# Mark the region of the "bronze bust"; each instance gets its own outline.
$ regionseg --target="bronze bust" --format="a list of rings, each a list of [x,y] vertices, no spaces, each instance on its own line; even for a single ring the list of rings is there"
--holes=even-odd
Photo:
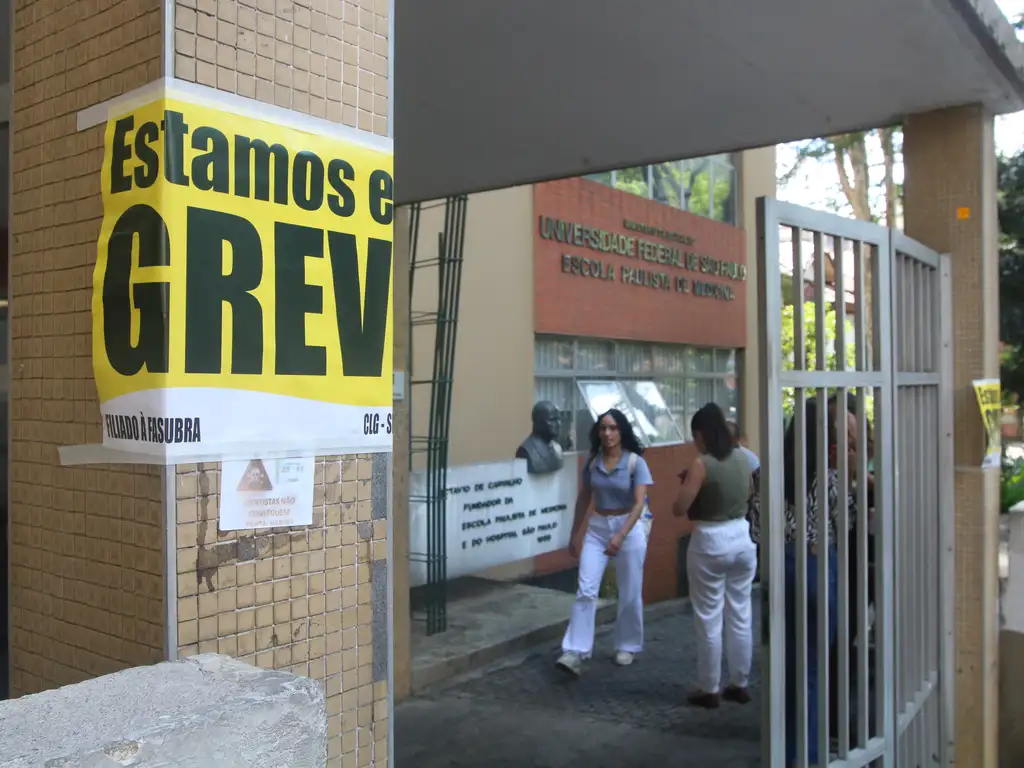
[[[548,400],[536,403],[532,411],[532,432],[523,442],[516,451],[516,458],[526,459],[528,474],[548,474],[560,470],[563,465],[562,449],[557,440],[560,423],[560,414],[558,408]]]

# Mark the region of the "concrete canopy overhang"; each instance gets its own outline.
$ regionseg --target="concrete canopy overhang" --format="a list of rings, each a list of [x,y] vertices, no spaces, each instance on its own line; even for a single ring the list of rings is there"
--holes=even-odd
[[[637,0],[394,0],[396,192],[403,203],[662,161],[711,154],[892,124],[907,114],[978,102],[997,114],[1024,109],[1024,54],[1010,25],[993,0]]]

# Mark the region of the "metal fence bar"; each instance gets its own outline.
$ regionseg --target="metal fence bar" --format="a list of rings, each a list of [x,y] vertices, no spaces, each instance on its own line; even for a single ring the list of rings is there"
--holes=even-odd
[[[943,695],[942,683],[941,646],[941,577],[938,566],[941,555],[941,521],[937,519],[935,525],[929,532],[930,551],[932,555],[929,559],[928,585],[935,588],[929,590],[930,619],[929,625],[932,636],[929,646],[929,668],[939,680],[938,695],[933,697],[929,720],[930,725],[931,763],[938,761],[941,754],[941,713],[938,703]],[[942,416],[940,402],[941,394],[939,386],[930,390],[930,411],[933,415],[929,422],[927,442],[929,446],[935,473],[934,481],[929,484],[929,495],[927,507],[941,515],[940,488],[943,472],[940,445],[940,425]],[[933,299],[937,291],[938,273],[934,274],[932,293]],[[936,351],[933,346],[932,366],[936,365]],[[934,336],[938,337],[938,326],[934,326]],[[933,310],[932,320],[937,319]]]
[[[901,712],[905,699],[907,686],[905,672],[905,660],[901,651],[905,644],[906,622],[900,618],[906,601],[905,585],[898,575],[903,564],[902,546],[905,540],[904,531],[905,517],[897,514],[893,518],[894,571],[893,610],[896,647],[900,650],[894,657],[895,670],[894,681],[897,710]],[[895,466],[896,483],[894,489],[896,511],[906,506],[907,488],[899,480],[906,474],[905,455],[901,448],[903,427],[905,390],[897,390],[895,413],[897,427],[894,431],[893,441],[895,449]]]
[[[447,481],[449,431],[452,402],[452,389],[465,232],[467,199],[465,195],[445,199],[443,229],[438,235],[438,255],[436,259],[423,260],[417,256],[421,208],[417,204],[410,212],[410,303],[417,270],[428,268],[437,268],[436,311],[410,311],[410,326],[434,325],[433,369],[430,378],[410,380],[410,385],[429,385],[429,405],[427,435],[410,435],[410,467],[415,453],[426,453],[426,491],[424,499],[427,509],[426,554],[410,553],[410,559],[426,565],[426,633],[430,635],[445,631],[447,627]],[[415,335],[410,332],[409,370],[411,371],[412,351]]]
[[[817,394],[816,423],[814,427],[817,431],[814,481],[817,485],[817,542],[816,555],[817,575],[816,646],[817,668],[816,704],[818,709],[817,752],[819,764],[829,753],[829,727],[830,715],[829,676],[831,640],[830,622],[831,570],[834,566],[830,536],[829,481],[829,389],[819,387]],[[827,371],[827,353],[826,328],[827,304],[825,298],[826,270],[827,259],[823,249],[823,235],[817,230],[813,235],[814,255],[814,286],[816,371]],[[845,403],[837,404],[836,411],[841,414],[845,409]]]
[[[783,371],[778,375],[781,387],[830,388],[868,386],[877,387],[882,385],[884,376],[879,372],[867,372],[815,371]]]
[[[836,735],[839,757],[845,759],[850,752],[850,644],[851,640],[849,575],[850,571],[850,530],[851,518],[848,503],[850,482],[847,450],[840,450],[838,454],[838,467],[841,504],[838,523],[837,568],[840,575],[837,592],[838,679],[832,683],[836,686],[838,730]],[[836,335],[835,344],[836,370],[847,372],[846,308],[844,239],[840,237],[833,237]],[[847,411],[849,389],[841,386],[836,400],[844,406],[836,410],[838,446],[846,446],[849,441]]]
[[[838,575],[836,607],[837,615],[836,631],[838,680],[832,682],[836,687],[837,744],[839,758],[846,758],[850,749],[850,651],[851,646],[850,615],[850,527],[857,522],[852,516],[848,503],[850,486],[849,454],[847,449],[850,439],[849,430],[848,405],[849,389],[842,388],[837,391],[837,406],[835,410],[837,457],[839,511],[836,526],[837,535],[836,558]]]
[[[881,550],[880,562],[876,564],[876,606],[880,603],[883,609],[876,613],[880,658],[876,685],[883,738],[888,746],[895,743],[892,681],[894,664],[893,623],[893,529],[894,452],[893,439],[894,417],[892,359],[892,339],[886,307],[891,295],[890,244],[887,238],[873,247],[871,264],[873,281],[872,322],[872,342],[879,368],[883,374],[883,386],[875,391],[876,427],[878,437],[876,444],[879,460],[875,466],[875,491],[876,511],[880,516],[876,539]],[[882,768],[895,768],[895,755],[891,748],[881,756]]]
[[[832,644],[831,621],[829,599],[831,595],[831,571],[835,566],[830,537],[831,515],[829,492],[830,427],[829,422],[828,389],[817,389],[816,428],[816,456],[814,460],[815,474],[813,481],[817,487],[817,517],[816,546],[811,548],[811,554],[815,554],[817,595],[815,638],[817,666],[816,694],[817,718],[817,752],[819,765],[828,758],[830,742],[829,735],[830,711],[829,679],[830,651]],[[836,412],[843,413],[845,404],[836,403]],[[824,348],[824,334],[820,334],[819,347]],[[823,305],[823,296],[818,295],[820,312]],[[806,551],[808,547],[804,544],[801,548]]]
[[[761,303],[769,321],[762,323],[761,369],[767,388],[762,424],[768,439],[762,500],[762,578],[767,575],[769,686],[764,722],[772,735],[764,753],[771,768],[788,766],[785,733],[795,732],[796,766],[807,766],[812,743],[820,764],[846,768],[925,766],[940,758],[948,765],[952,719],[948,689],[952,649],[949,562],[952,552],[949,502],[952,461],[950,414],[948,262],[899,233],[763,198],[758,204]],[[782,275],[779,262],[780,228],[792,231],[795,360],[790,371],[781,358]],[[787,439],[779,416],[785,392],[794,391],[792,478],[779,471]],[[847,370],[846,247],[853,253],[853,302],[854,370]],[[817,493],[816,545],[808,547],[808,489]],[[827,278],[823,241],[832,243],[835,296],[826,302]],[[814,339],[810,338],[804,292],[808,282],[813,282]],[[812,281],[804,280],[805,232],[814,249]],[[873,465],[874,488],[868,488],[868,450],[872,428],[876,437]],[[788,545],[784,508],[790,496],[795,530]],[[825,322],[832,303],[837,323],[833,339],[828,339]],[[809,726],[810,684],[816,689],[815,728]],[[829,500],[829,465],[837,474],[838,495]],[[828,587],[832,567],[837,568],[834,605]],[[855,401],[854,426],[847,426],[847,402]],[[847,441],[858,448],[854,463],[847,461]],[[829,671],[828,650],[833,641],[836,667]],[[808,415],[809,389],[819,407]],[[869,531],[868,504],[874,504],[874,520]],[[805,342],[814,344],[814,355],[807,360]],[[835,687],[836,703],[830,708],[829,687]],[[787,673],[794,701],[786,701]],[[827,760],[833,741],[837,760]],[[773,619],[788,616],[789,627]]]
[[[939,508],[936,497],[938,478],[941,473],[937,447],[936,424],[939,417],[937,402],[937,385],[925,388],[925,417],[923,443],[927,450],[927,460],[931,475],[923,486],[924,494],[922,505],[927,512],[924,520],[923,541],[924,555],[922,580],[924,585],[925,621],[926,645],[924,649],[924,666],[930,679],[935,681],[934,689],[926,701],[923,716],[924,764],[933,765],[938,757],[939,747],[935,701],[941,695],[939,670],[936,651],[940,629],[937,619],[938,591],[938,575],[934,569],[939,547],[937,512]],[[937,271],[933,266],[926,266],[923,271],[925,282],[921,295],[922,309],[922,323],[927,333],[923,348],[923,370],[935,372],[936,327],[935,306]]]
[[[912,703],[919,688],[920,678],[917,661],[920,655],[917,589],[917,529],[916,520],[919,507],[918,488],[920,447],[917,442],[918,404],[918,387],[908,387],[903,391],[906,410],[900,434],[904,456],[905,475],[899,480],[899,485],[906,488],[903,508],[895,507],[894,512],[903,522],[903,562],[895,574],[904,588],[905,602],[896,618],[905,623],[904,644],[899,652],[903,659],[904,687],[902,704],[904,709]],[[900,334],[906,341],[905,369],[918,372],[917,357],[916,266],[912,259],[901,254],[903,293],[906,302],[905,321]],[[914,759],[916,734],[912,734],[907,744],[910,760]]]
[[[897,712],[902,712],[907,689],[905,663],[902,650],[906,645],[906,623],[899,619],[906,600],[905,585],[899,577],[904,561],[902,549],[905,540],[904,531],[906,517],[897,513],[906,506],[907,487],[899,480],[907,473],[904,465],[906,458],[902,445],[904,432],[905,390],[897,388],[895,394],[895,426],[893,437],[896,482],[893,490],[896,514],[893,519],[893,609],[896,652],[894,656],[895,674],[893,679]],[[902,331],[907,323],[906,283],[902,279],[903,260],[898,251],[891,251],[893,281],[891,302],[893,323],[893,366],[896,371],[907,371],[904,355],[906,344]],[[900,748],[900,763],[905,757],[902,742]]]
[[[892,245],[892,251],[905,254],[917,261],[936,269],[940,268],[941,256],[899,230],[894,229],[889,231]]]
[[[894,654],[896,688],[895,715],[898,723],[906,708],[910,689],[910,660],[905,651],[910,643],[911,622],[907,621],[906,614],[911,609],[909,585],[905,576],[909,571],[909,519],[907,511],[911,500],[910,478],[912,474],[910,463],[911,452],[906,449],[908,427],[912,421],[909,390],[897,387],[895,394],[895,428],[893,438],[896,462],[894,494],[895,498],[893,525],[894,576],[894,626],[896,631]],[[910,321],[910,287],[906,278],[908,264],[899,251],[895,249],[892,254],[894,268],[893,299],[895,303],[897,324],[893,334],[895,370],[912,370],[907,328]],[[897,725],[896,732],[898,755],[897,765],[905,764],[909,757],[908,742]]]
[[[869,528],[866,514],[862,514],[856,530],[856,554],[859,577],[856,586],[856,596],[858,621],[856,673],[857,677],[857,745],[865,750],[874,734],[871,725],[870,678],[870,636],[868,628],[869,608],[868,584],[871,577],[869,554]],[[868,427],[867,414],[867,389],[859,388],[857,392],[856,413],[858,445],[867,444]],[[857,485],[857,511],[868,510],[868,483],[862,480]],[[865,451],[857,451],[857,478],[867,478],[867,456]]]
[[[793,227],[791,231],[792,259],[793,269],[791,290],[794,309],[793,329],[794,345],[794,368],[797,372],[806,369],[804,338],[804,288],[803,265],[802,230],[798,227]]]
[[[884,240],[887,250],[890,234],[885,228],[871,222],[853,219],[837,214],[812,209],[785,201],[773,200],[777,215],[776,222],[788,226],[797,226],[806,229],[824,232],[850,240],[858,240],[868,243],[880,244]],[[916,242],[907,238],[910,243]]]
[[[901,372],[896,374],[896,382],[898,386],[926,386],[935,387],[939,385],[940,381],[940,374],[927,372]]]
[[[835,299],[834,305],[836,332],[835,346],[836,370],[847,371],[846,308],[844,239],[838,236],[833,238]]]
[[[864,372],[870,370],[868,352],[867,325],[866,283],[867,279],[865,260],[861,241],[855,239],[852,243],[854,273],[855,307],[854,321],[855,345],[855,371]]]
[[[954,461],[953,408],[952,294],[950,257],[943,254],[939,269],[939,318],[940,340],[938,368],[942,377],[939,390],[939,416],[940,432],[937,444],[939,449],[938,498],[940,545],[938,551],[940,610],[940,637],[941,723],[940,766],[950,768],[955,764],[955,710],[954,706],[955,684],[955,540],[953,499],[955,491],[953,471]]]
[[[798,768],[808,768],[808,672],[807,577],[808,561],[806,544],[808,531],[807,522],[807,480],[806,474],[807,458],[806,393],[801,387],[795,391],[795,407],[793,421],[794,449],[794,479],[793,501],[796,527],[793,548],[795,560],[795,590],[791,597],[792,611],[795,616],[795,693],[796,741],[796,761]]]
[[[765,387],[761,429],[767,448],[762,455],[762,531],[759,555],[763,593],[767,595],[762,621],[767,624],[764,674],[766,689],[762,714],[763,732],[769,737],[762,740],[762,761],[766,768],[782,768],[786,763],[786,660],[785,529],[785,494],[783,468],[784,441],[783,402],[779,373],[783,362],[781,336],[782,291],[780,267],[780,250],[777,200],[761,197],[756,202],[758,245],[758,299],[768,321],[759,323],[760,343],[759,376]]]
[[[918,410],[916,433],[918,470],[915,474],[914,542],[916,558],[914,575],[916,635],[919,646],[910,650],[916,663],[917,696],[934,697],[936,688],[928,682],[939,677],[933,649],[938,641],[939,626],[937,621],[938,575],[933,566],[938,550],[938,506],[934,501],[941,469],[936,445],[935,426],[938,418],[936,385],[920,385],[913,388]],[[914,273],[915,325],[920,335],[915,348],[917,371],[934,371],[933,363],[936,333],[932,306],[937,275],[934,268],[916,259],[913,263]],[[934,708],[927,699],[921,706],[914,731],[916,758],[920,763],[930,762],[939,752],[933,717]]]
[[[867,749],[872,734],[870,714],[869,687],[870,666],[868,620],[869,613],[868,584],[870,578],[869,561],[869,531],[865,512],[868,508],[867,483],[862,480],[857,487],[857,506],[862,522],[856,529],[856,552],[858,579],[856,586],[856,613],[860,618],[857,629],[856,662],[857,746],[862,749]],[[866,287],[867,280],[865,258],[860,240],[853,243],[854,262],[856,359],[858,371],[866,371],[868,356]],[[867,415],[867,389],[862,386],[857,389],[856,413],[858,445],[867,445],[868,426]],[[857,455],[857,478],[867,478],[867,452],[862,450]]]

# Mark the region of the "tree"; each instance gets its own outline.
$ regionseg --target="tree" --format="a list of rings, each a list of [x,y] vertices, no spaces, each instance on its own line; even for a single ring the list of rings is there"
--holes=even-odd
[[[779,185],[783,186],[793,180],[803,165],[809,161],[831,161],[835,168],[839,187],[853,218],[883,224],[891,229],[899,226],[902,203],[902,185],[896,181],[897,169],[902,167],[902,127],[889,126],[868,131],[857,132],[810,140],[796,144],[796,160],[779,178]],[[856,288],[864,291],[867,333],[868,339],[873,336],[872,281],[870,264],[865,264],[864,285]],[[833,204],[834,209],[841,210],[841,204]]]
[[[807,161],[830,162],[835,166],[838,183],[846,203],[855,219],[886,224],[891,227],[897,226],[901,206],[902,188],[896,181],[897,169],[901,165],[902,131],[900,127],[892,126],[864,132],[857,132],[799,142],[795,146],[796,158],[793,164],[780,175],[779,185],[783,186],[792,181]],[[838,203],[832,207],[842,208]]]
[[[1001,158],[998,165],[1000,246],[999,262],[1000,334],[1002,344],[1001,361],[1001,377],[1004,390],[1020,399],[1024,396],[1024,151],[1011,157]]]

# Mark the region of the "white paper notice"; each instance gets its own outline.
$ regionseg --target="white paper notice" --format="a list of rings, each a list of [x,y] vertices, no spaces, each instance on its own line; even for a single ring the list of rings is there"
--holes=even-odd
[[[256,458],[249,461],[227,461],[222,463],[220,488],[221,500],[218,529],[222,531],[312,525],[314,457],[299,458],[265,459]]]

